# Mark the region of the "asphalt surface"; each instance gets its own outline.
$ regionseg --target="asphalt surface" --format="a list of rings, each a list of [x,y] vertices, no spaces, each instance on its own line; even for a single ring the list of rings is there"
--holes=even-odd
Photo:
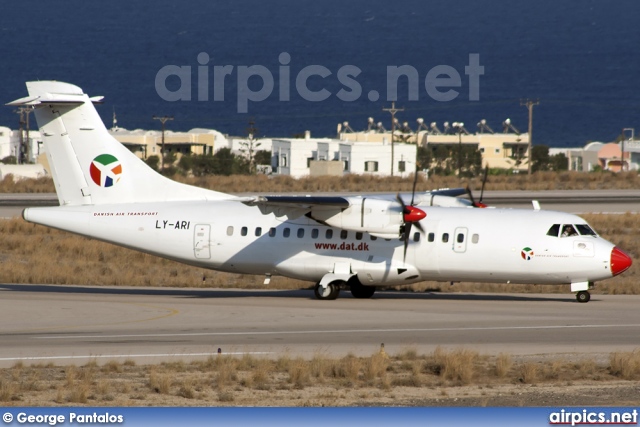
[[[221,349],[224,354],[254,353],[277,357],[286,353],[308,357],[320,352],[335,357],[349,354],[370,355],[384,345],[390,355],[413,347],[420,352],[431,352],[437,347],[474,349],[484,354],[509,353],[516,356],[583,355],[605,358],[613,351],[636,349],[640,343],[640,296],[594,296],[588,304],[579,304],[567,290],[567,294],[484,294],[379,292],[370,300],[356,300],[343,291],[337,301],[317,301],[311,291],[234,290],[208,290],[35,285],[6,285],[0,285],[0,366],[11,366],[20,361],[28,363],[83,364],[93,359],[99,362],[132,359],[139,363],[155,363],[167,360],[205,358]]]

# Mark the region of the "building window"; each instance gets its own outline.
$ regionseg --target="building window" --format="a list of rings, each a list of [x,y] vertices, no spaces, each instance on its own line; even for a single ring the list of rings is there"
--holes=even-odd
[[[284,228],[283,233],[283,237],[288,238],[290,235],[290,229],[288,228]]]
[[[241,230],[241,236],[247,236],[248,230],[248,228],[246,227],[242,227]]]
[[[406,168],[406,162],[404,161],[399,161],[398,164],[398,172],[405,172]]]
[[[500,148],[495,148],[495,153],[498,154],[500,153]]]
[[[256,237],[260,237],[262,234],[262,229],[261,227],[257,227],[255,230],[255,235]]]
[[[313,157],[309,157],[308,159],[307,157],[307,168],[310,168],[310,165],[311,161],[314,161],[314,158]]]
[[[275,227],[271,227],[268,234],[269,234],[269,237],[275,237],[276,235],[276,229]]]
[[[483,147],[481,147],[480,150],[481,153],[484,153],[485,152],[485,148]]]
[[[376,161],[366,161],[365,164],[365,171],[368,172],[377,172],[378,170],[378,162]]]
[[[332,239],[333,234],[333,230],[331,229],[327,229],[325,235],[326,239]]]
[[[287,167],[287,158],[286,154],[282,154],[284,155],[281,155],[281,166],[283,167]]]
[[[232,226],[228,226],[227,229],[227,234],[228,236],[232,236],[234,231],[234,227]]]
[[[299,238],[303,238],[304,236],[304,230],[303,228],[299,228],[297,231],[297,237]]]
[[[349,163],[348,159],[344,158],[343,159],[343,170],[345,171],[349,171]]]

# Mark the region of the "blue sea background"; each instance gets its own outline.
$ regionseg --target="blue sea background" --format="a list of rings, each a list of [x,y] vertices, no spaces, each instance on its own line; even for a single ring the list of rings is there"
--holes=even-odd
[[[522,98],[540,99],[534,110],[534,143],[558,147],[580,146],[591,140],[613,141],[624,127],[640,127],[640,1],[544,0],[531,1],[471,0],[401,0],[393,2],[378,0],[241,0],[225,1],[191,0],[84,1],[0,0],[0,101],[4,103],[26,96],[25,80],[60,80],[76,84],[92,95],[106,95],[105,104],[98,108],[108,127],[115,110],[120,127],[154,129],[160,127],[153,115],[174,115],[169,129],[213,128],[232,135],[244,135],[250,118],[254,118],[260,135],[287,137],[309,130],[316,136],[334,136],[338,122],[348,121],[355,129],[364,129],[369,115],[390,126],[389,114],[381,110],[386,106],[386,66],[412,65],[419,71],[421,83],[418,101],[409,101],[406,80],[400,80],[398,106],[406,109],[397,116],[414,127],[416,118],[421,117],[427,122],[463,121],[470,131],[476,131],[476,123],[483,118],[497,131],[506,117],[525,133],[528,122],[527,109],[519,105]],[[277,86],[268,100],[249,104],[249,113],[237,112],[237,66],[263,65],[273,72]],[[156,73],[167,64],[193,67],[193,101],[165,102],[155,90]],[[452,65],[463,77],[459,97],[443,103],[429,98],[423,85],[427,72],[436,65]],[[295,76],[303,67],[316,64],[325,66],[334,74],[324,79],[313,77],[309,87],[328,90],[334,95],[321,102],[308,102],[295,93]],[[343,65],[355,65],[363,71],[357,78],[364,94],[355,102],[340,101],[335,95],[343,87],[335,73]],[[485,73],[480,79],[480,101],[469,101],[469,81],[463,72],[471,53],[478,53]],[[197,55],[202,52],[209,54],[210,82],[209,102],[197,101]],[[278,100],[279,56],[283,51],[291,54],[291,101]],[[216,65],[234,65],[234,73],[226,79],[225,101],[213,101],[212,69]],[[18,118],[11,107],[1,107],[0,124],[17,128]],[[382,97],[375,103],[367,99],[369,90],[378,90]],[[169,88],[178,88],[177,79],[168,79]],[[254,78],[249,85],[256,91],[261,83]]]

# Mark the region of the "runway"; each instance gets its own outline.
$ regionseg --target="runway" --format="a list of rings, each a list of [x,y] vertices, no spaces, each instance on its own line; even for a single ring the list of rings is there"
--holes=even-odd
[[[320,353],[338,357],[348,354],[369,355],[378,350],[382,342],[390,355],[412,347],[422,353],[432,351],[437,347],[474,349],[484,354],[510,353],[515,356],[572,355],[606,357],[613,351],[630,351],[640,346],[640,296],[594,295],[588,304],[578,304],[572,294],[485,294],[378,292],[371,300],[356,300],[345,291],[337,301],[319,301],[314,299],[311,291],[297,291],[88,287],[82,286],[12,285],[0,285],[0,367],[12,366],[19,361],[26,363],[83,364],[93,359],[103,364],[111,360],[133,359],[137,363],[157,363],[163,361],[201,359],[217,353],[219,347],[224,354],[256,353],[275,358],[284,354],[307,357]]]

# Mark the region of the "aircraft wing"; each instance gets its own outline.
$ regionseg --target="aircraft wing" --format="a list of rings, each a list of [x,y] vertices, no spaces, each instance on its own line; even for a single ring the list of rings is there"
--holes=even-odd
[[[286,216],[292,219],[299,217],[313,211],[334,211],[338,213],[347,208],[351,205],[350,201],[343,197],[329,196],[284,196],[274,195],[272,196],[264,196],[242,197],[236,200],[250,206],[257,206],[263,214],[273,213],[277,216]]]
[[[391,206],[399,206],[397,202],[397,194],[366,194],[354,196],[313,196],[277,195],[240,197],[234,200],[250,205],[259,207],[263,214],[274,213],[278,216],[286,216],[290,218],[295,218],[313,212],[315,218],[320,212],[322,217],[331,213],[338,214],[355,205],[360,206],[367,200],[367,205],[377,201],[386,207]],[[440,189],[416,194],[415,200],[417,205],[461,207],[468,207],[470,203],[466,200],[458,199],[459,195],[466,194],[466,190],[462,188]],[[411,200],[411,194],[399,194],[402,199],[407,201]],[[358,211],[362,210],[357,206]]]

